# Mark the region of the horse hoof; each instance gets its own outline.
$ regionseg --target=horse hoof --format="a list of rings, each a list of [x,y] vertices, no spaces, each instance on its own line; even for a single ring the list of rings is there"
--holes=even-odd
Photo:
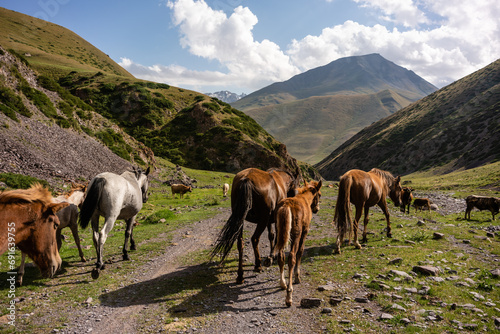
[[[263,263],[264,266],[266,267],[270,267],[272,265],[273,261],[274,260],[270,257],[269,257],[265,259]]]
[[[244,279],[242,278],[237,278],[236,283],[239,284],[243,284],[244,283]]]
[[[254,270],[254,272],[262,272],[263,271],[262,267],[255,267]]]
[[[130,260],[130,256],[129,258],[128,254],[124,254],[123,256],[123,260],[125,261],[129,261]]]
[[[81,257],[81,262],[86,262],[87,261],[85,257]]]
[[[99,269],[95,268],[92,271],[91,275],[93,279],[98,279],[100,274],[100,273]]]
[[[135,245],[131,245],[130,248],[130,250],[134,250],[135,251],[136,250],[136,246]]]

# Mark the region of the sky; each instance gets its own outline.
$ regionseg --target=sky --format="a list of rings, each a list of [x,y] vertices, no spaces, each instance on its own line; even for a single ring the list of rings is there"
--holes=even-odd
[[[108,55],[137,78],[163,83],[204,93],[226,90],[236,93],[250,93],[273,83],[287,80],[295,75],[345,57],[378,53],[388,60],[408,69],[440,88],[477,70],[500,58],[500,1],[492,0],[234,0],[0,0],[0,6],[55,23],[73,31]]]

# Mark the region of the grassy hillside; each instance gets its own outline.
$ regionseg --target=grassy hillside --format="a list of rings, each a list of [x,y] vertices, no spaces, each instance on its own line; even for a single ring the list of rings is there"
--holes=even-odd
[[[320,161],[351,136],[372,123],[385,117],[436,90],[434,86],[419,77],[414,73],[394,64],[377,54],[342,58],[324,66],[316,68],[296,76],[284,82],[275,83],[251,94],[231,104],[258,121],[260,125],[281,141],[285,143],[292,155],[300,160],[312,163]]]
[[[40,73],[53,77],[64,75],[71,71],[86,72],[104,72],[108,74],[131,78],[133,76],[102,52],[76,34],[58,25],[2,8],[0,8],[0,44],[6,49],[12,49],[26,58],[32,67]]]
[[[15,122],[23,117],[29,117],[32,113],[24,111],[29,94],[41,97],[46,102],[36,106],[38,110],[61,126],[84,132],[100,141],[122,157],[134,156],[133,145],[116,146],[116,142],[123,142],[121,132],[125,131],[129,136],[149,148],[149,152],[182,165],[215,170],[234,171],[252,166],[266,169],[270,167],[298,168],[296,162],[287,152],[285,147],[271,136],[251,118],[228,105],[199,93],[170,86],[136,79],[99,50],[67,29],[41,20],[8,10],[0,9],[0,45],[4,47],[2,53],[15,54],[18,59],[18,64],[1,64],[14,79],[5,78],[0,82],[7,93],[0,102],[1,111]],[[87,124],[97,114],[112,122],[118,130],[103,131]],[[25,77],[32,68],[35,72],[28,81]],[[8,100],[14,97],[19,104],[14,107]],[[16,70],[21,67],[26,70]]]
[[[246,112],[267,130],[272,135],[287,144],[290,154],[300,160],[313,163],[321,160],[348,139],[366,126],[395,112],[411,102],[393,91],[386,90],[375,94],[361,94],[314,97],[248,110]]]
[[[317,165],[322,175],[328,179],[336,179],[346,171],[353,168],[368,169],[377,167],[389,170],[394,173],[405,174],[437,167],[441,173],[480,166],[496,161],[500,158],[500,148],[498,141],[500,134],[500,59],[484,68],[430,95],[386,118],[366,128],[350,139]]]

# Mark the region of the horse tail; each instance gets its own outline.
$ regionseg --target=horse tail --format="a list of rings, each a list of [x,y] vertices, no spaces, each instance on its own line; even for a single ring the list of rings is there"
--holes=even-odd
[[[253,185],[250,179],[243,179],[236,190],[236,199],[234,203],[232,203],[233,209],[229,218],[219,234],[216,244],[211,253],[211,260],[215,256],[220,254],[222,257],[219,263],[222,263],[228,254],[240,234],[242,233],[244,221],[248,213],[252,207],[252,199]]]
[[[281,206],[276,212],[276,218],[277,238],[277,242],[274,253],[281,252],[288,244],[290,240],[290,236],[292,225],[292,213],[290,207],[286,206]]]
[[[341,178],[339,185],[339,189],[337,201],[335,209],[334,220],[336,223],[337,230],[340,237],[343,240],[347,232],[351,230],[350,203],[350,190],[352,183],[352,178],[350,176]]]
[[[98,178],[93,180],[89,186],[86,197],[81,207],[79,217],[79,223],[81,228],[84,229],[87,227],[100,201],[103,189],[105,184],[106,184],[106,180],[102,178]]]

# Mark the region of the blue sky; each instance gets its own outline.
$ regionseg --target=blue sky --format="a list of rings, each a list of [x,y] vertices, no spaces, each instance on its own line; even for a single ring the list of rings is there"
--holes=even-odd
[[[274,82],[286,80],[295,75],[343,57],[376,53],[397,64],[413,71],[436,86],[441,87],[465,76],[500,58],[500,1],[494,0],[298,0],[49,0],[0,0],[0,6],[56,23],[73,31],[100,49],[138,78],[164,83],[205,93],[226,90],[238,93],[250,93]]]

